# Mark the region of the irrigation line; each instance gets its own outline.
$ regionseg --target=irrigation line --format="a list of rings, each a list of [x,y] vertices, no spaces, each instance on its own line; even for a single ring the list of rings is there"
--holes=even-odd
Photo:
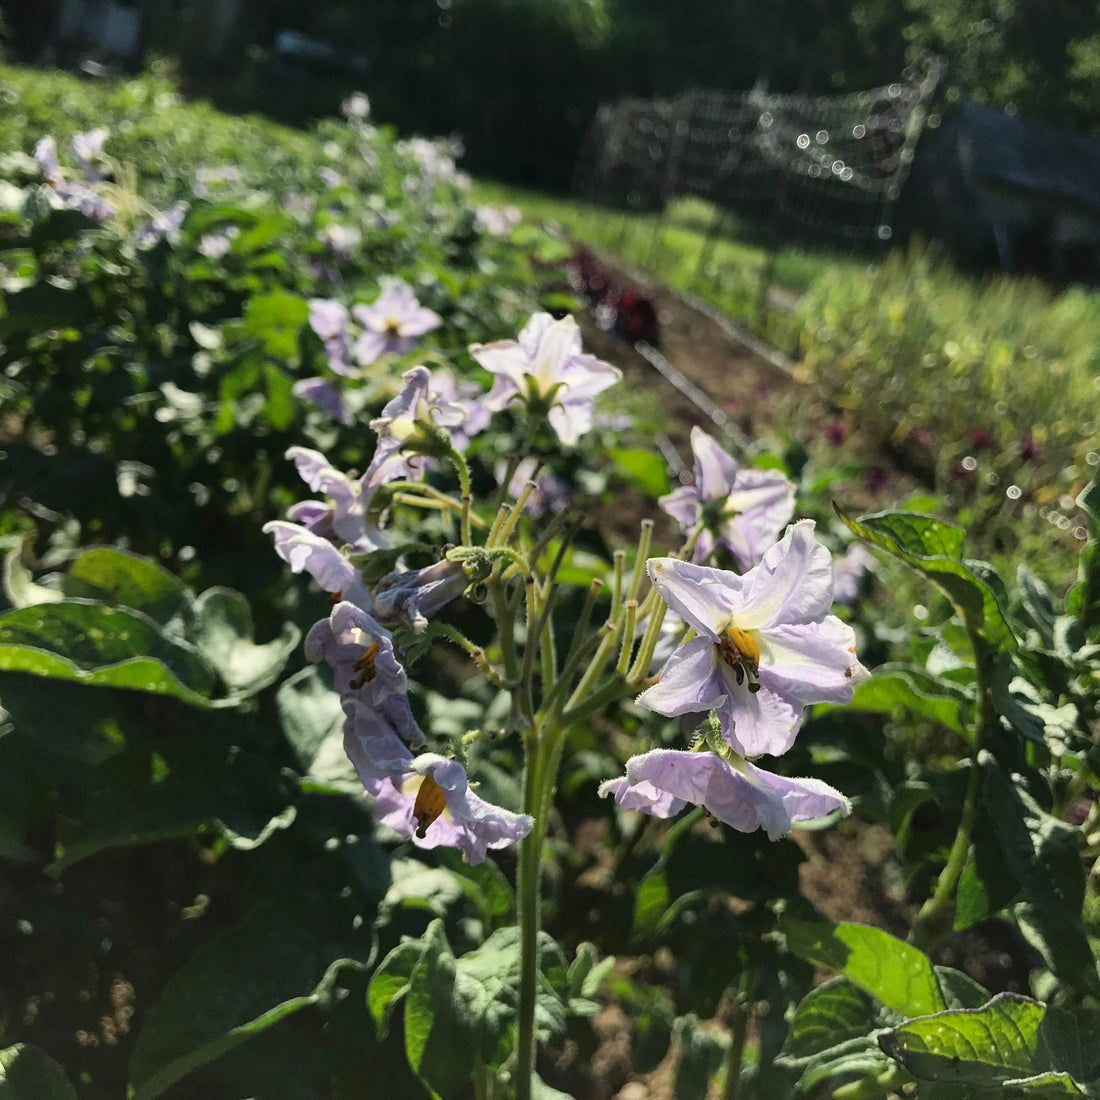
[[[635,343],[635,350],[683,395],[690,401],[744,454],[753,455],[761,452],[761,447],[746,436],[732,423],[726,413],[703,391],[678,370],[662,353],[644,341]]]

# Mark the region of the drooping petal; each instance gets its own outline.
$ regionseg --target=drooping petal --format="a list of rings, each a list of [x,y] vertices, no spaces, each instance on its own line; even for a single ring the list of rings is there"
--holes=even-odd
[[[627,782],[637,787],[644,783],[675,798],[701,806],[713,816],[739,831],[750,832],[762,827],[773,841],[788,833],[794,822],[813,819],[833,811],[850,812],[850,803],[840,792],[817,780],[787,779],[762,770],[743,760],[734,767],[711,752],[685,752],[673,750],[655,750],[627,761],[626,774]]]
[[[390,342],[383,334],[370,330],[364,330],[354,344],[352,350],[352,354],[357,362],[364,367],[369,366],[375,362],[390,349]]]
[[[672,609],[699,632],[714,642],[718,641],[720,633],[728,626],[732,615],[740,610],[744,603],[743,578],[731,572],[700,566],[670,558],[653,558],[646,563],[649,575],[658,593]]]
[[[469,790],[465,769],[458,762],[427,753],[413,758],[405,774],[385,778],[378,783],[375,791],[376,811],[381,821],[422,848],[453,846],[463,851],[472,866],[484,860],[487,849],[497,849],[516,843],[529,833],[534,819],[528,815],[514,813],[486,802]],[[445,805],[430,821],[417,820],[417,800],[423,786],[429,780],[440,788]]]
[[[668,717],[713,709],[725,698],[726,688],[718,667],[718,649],[708,637],[701,636],[681,645],[669,658],[662,672],[659,682],[642,693],[637,700],[639,705]]]
[[[659,818],[669,818],[680,812],[687,804],[683,799],[678,798],[667,791],[660,790],[647,781],[641,780],[634,785],[633,786],[625,776],[603,782],[598,789],[598,796],[603,797],[611,795],[622,809],[644,812]]]
[[[325,299],[311,299],[308,304],[309,308],[309,322],[312,329],[321,340],[326,342],[342,336],[346,330],[349,322],[348,309],[341,302]]]
[[[293,392],[297,397],[309,402],[338,422],[349,427],[354,420],[340,393],[333,385],[321,378],[315,377],[300,380],[294,383]]]
[[[815,537],[813,520],[802,520],[789,527],[782,540],[765,553],[759,565],[745,576],[744,604],[738,615],[738,626],[745,630],[762,629],[780,624],[805,624],[823,619],[832,610],[833,568],[830,552]]]
[[[371,607],[371,597],[359,573],[347,558],[328,540],[301,526],[285,521],[272,521],[264,525],[263,532],[273,534],[276,552],[290,565],[293,572],[308,572],[321,588],[331,593],[340,592],[347,599],[366,609]]]
[[[385,622],[401,622],[418,631],[424,630],[430,620],[448,603],[462,594],[469,585],[469,581],[460,563],[443,560],[421,569],[390,573],[380,579],[375,588],[375,613]]]
[[[762,648],[760,672],[760,682],[782,695],[794,705],[805,706],[818,702],[851,703],[854,685],[870,676],[855,655],[855,635],[853,629],[835,616],[829,615],[819,623],[774,626],[761,631]]]

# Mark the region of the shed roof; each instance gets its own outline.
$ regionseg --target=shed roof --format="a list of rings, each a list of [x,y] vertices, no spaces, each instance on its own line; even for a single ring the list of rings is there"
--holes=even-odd
[[[1072,130],[1028,121],[973,102],[963,102],[956,116],[961,151],[969,172],[983,181],[1058,198],[1100,212],[1100,143]]]

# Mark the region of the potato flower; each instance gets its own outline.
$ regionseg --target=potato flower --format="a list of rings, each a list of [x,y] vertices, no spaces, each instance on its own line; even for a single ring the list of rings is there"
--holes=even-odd
[[[708,558],[716,543],[726,546],[735,556],[742,570],[754,567],[794,515],[795,485],[779,470],[740,469],[736,461],[707,433],[695,426],[690,436],[695,460],[695,480],[693,485],[682,487],[659,499],[660,507],[690,532],[701,520],[706,525],[695,546],[694,561],[698,563]]]
[[[440,326],[443,320],[437,313],[420,305],[412,288],[400,278],[382,279],[382,291],[373,304],[352,306],[352,316],[364,329],[353,348],[355,359],[363,366],[369,366],[387,352],[403,354],[412,349],[418,338]]]
[[[816,702],[850,703],[855,683],[869,675],[856,657],[854,630],[831,613],[834,574],[830,552],[815,539],[813,522],[805,519],[789,527],[782,540],[764,554],[760,564],[743,575],[666,558],[651,559],[647,567],[656,590],[672,610],[694,628],[698,635],[680,646],[667,661],[658,683],[639,695],[639,704],[667,716],[716,710],[724,738],[743,757],[787,752],[794,740],[805,707]]]
[[[772,841],[790,832],[794,823],[820,818],[837,809],[846,817],[852,809],[847,797],[827,784],[813,778],[789,778],[768,772],[730,752],[724,758],[711,751],[684,751],[661,749],[632,757],[626,764],[626,776],[604,782],[599,789],[600,796],[612,795],[620,807],[664,818],[675,816],[689,803],[701,806],[708,815],[744,833],[763,828]]]
[[[613,366],[583,352],[579,326],[571,316],[556,321],[549,313],[538,312],[533,315],[520,333],[517,341],[501,341],[470,346],[470,354],[487,370],[495,375],[494,387],[483,403],[492,411],[502,410],[517,397],[530,407],[546,407],[549,422],[563,444],[571,446],[594,425],[595,396],[621,379],[621,372]]]

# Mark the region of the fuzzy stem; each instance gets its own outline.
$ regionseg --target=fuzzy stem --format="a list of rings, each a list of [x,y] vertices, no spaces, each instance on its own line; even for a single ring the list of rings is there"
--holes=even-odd
[[[639,541],[628,598],[637,600],[640,590],[642,580],[646,573],[645,563],[648,555],[654,524],[652,520],[646,519],[641,521],[641,530]]]
[[[463,545],[467,546],[471,545],[470,513],[472,500],[470,475],[467,463],[461,453],[451,446],[448,456],[458,474],[462,496],[461,515],[461,540]]]
[[[636,624],[637,606],[637,601],[632,598],[625,603],[626,618],[619,658],[617,666],[617,672],[620,677],[625,677],[628,669],[633,648]]]
[[[739,987],[732,1010],[731,1039],[725,1060],[725,1080],[721,1096],[722,1100],[739,1100],[741,1093],[741,1078],[744,1053],[751,1016],[751,1002],[755,976],[751,967],[746,966],[742,972]]]

